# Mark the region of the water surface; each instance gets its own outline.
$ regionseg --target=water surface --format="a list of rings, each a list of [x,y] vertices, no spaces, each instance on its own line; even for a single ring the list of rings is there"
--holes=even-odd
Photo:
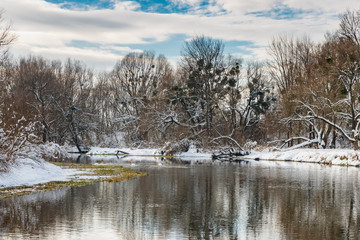
[[[99,183],[83,187],[69,188],[48,192],[0,200],[0,238],[11,239],[164,239],[360,239],[360,181],[359,168],[333,167],[302,163],[270,162],[244,162],[229,164],[223,163],[209,164],[180,164],[157,160],[153,161],[133,162],[123,163],[138,170],[148,171],[149,176],[118,183]],[[101,163],[120,164],[120,160],[110,160],[102,159]]]

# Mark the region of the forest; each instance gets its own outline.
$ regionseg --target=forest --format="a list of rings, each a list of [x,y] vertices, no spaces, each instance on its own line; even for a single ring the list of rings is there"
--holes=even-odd
[[[244,146],[254,144],[277,148],[309,147],[314,148],[358,148],[360,129],[360,11],[346,11],[340,18],[338,29],[331,33],[326,33],[321,43],[314,43],[309,35],[298,39],[284,34],[273,37],[268,48],[270,60],[266,62],[247,61],[224,53],[225,42],[203,35],[199,35],[184,43],[180,52],[182,57],[177,66],[172,66],[165,56],[149,51],[130,53],[118,61],[111,71],[96,72],[78,60],[70,59],[64,62],[37,56],[28,56],[17,59],[11,58],[11,45],[18,37],[12,34],[10,26],[3,24],[0,36],[0,151],[4,159],[8,159],[26,144],[51,142],[75,145],[80,152],[89,146],[116,147],[122,140],[130,147],[165,147],[173,151],[186,150],[191,144],[203,148],[218,148],[226,146]]]

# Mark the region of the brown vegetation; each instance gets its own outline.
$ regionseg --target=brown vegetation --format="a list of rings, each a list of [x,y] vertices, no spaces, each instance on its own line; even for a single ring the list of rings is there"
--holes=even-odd
[[[268,48],[273,60],[268,63],[248,62],[224,54],[224,42],[203,36],[196,36],[183,47],[181,61],[176,72],[163,55],[156,56],[154,52],[131,53],[116,63],[112,71],[94,75],[93,71],[78,61],[70,60],[64,63],[31,56],[15,62],[6,57],[1,58],[0,75],[1,154],[7,158],[27,141],[34,140],[41,142],[53,141],[61,144],[68,142],[77,146],[80,151],[85,151],[84,146],[101,142],[103,136],[114,136],[121,131],[128,146],[165,145],[169,143],[184,143],[207,147],[244,144],[250,140],[261,144],[270,143],[280,146],[312,146],[316,148],[336,147],[340,138],[352,145],[354,149],[358,149],[360,119],[360,11],[349,11],[341,17],[339,30],[326,36],[324,42],[315,45],[308,36],[297,40],[287,36],[276,36]],[[15,39],[7,26],[1,35],[3,44],[0,49],[5,57],[8,45]]]

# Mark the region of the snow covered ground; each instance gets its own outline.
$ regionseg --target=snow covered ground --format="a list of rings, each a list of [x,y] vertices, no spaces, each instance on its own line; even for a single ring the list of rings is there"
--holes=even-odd
[[[161,156],[165,154],[160,152],[162,151],[158,149],[143,149],[121,148],[106,148],[92,147],[90,151],[86,154],[89,155],[116,155],[117,153],[121,154],[122,153],[118,151],[126,152],[129,156],[125,158],[122,158],[125,160],[130,158],[134,160],[147,160],[149,156]],[[183,152],[175,155],[174,157],[179,158],[180,158],[185,161],[198,160],[212,160],[212,155],[211,153],[207,153],[197,152],[197,149],[191,146],[188,152]]]
[[[212,154],[208,152],[202,153],[204,152],[198,152],[198,150],[193,146],[191,146],[187,152],[183,152],[178,155],[174,156],[180,158],[181,160],[188,161],[201,161],[212,160]]]
[[[336,165],[360,166],[360,151],[356,151],[348,149],[294,149],[296,150],[280,151],[271,151],[267,150],[259,152],[253,151],[248,155],[244,157],[245,159],[260,160],[266,160],[289,161],[301,162],[316,163],[320,163]]]
[[[128,155],[137,156],[147,156],[162,155],[158,149],[143,149],[123,148],[108,148],[92,147],[88,153],[86,154],[89,155],[109,155],[124,154],[120,152],[124,152],[128,154]]]
[[[63,169],[53,164],[51,164],[41,159],[35,160],[28,158],[18,158],[15,163],[10,166],[8,172],[0,174],[0,188],[12,187],[17,186],[29,186],[41,183],[52,181],[63,181],[68,180],[72,178],[76,175],[83,172],[71,169]]]
[[[0,189],[3,188],[18,186],[28,186],[53,181],[65,181],[70,179],[83,172],[72,169],[63,169],[53,164],[47,162],[43,159],[52,160],[60,159],[68,156],[66,148],[54,143],[48,143],[39,145],[30,144],[22,148],[20,152],[18,152],[13,163],[9,163],[8,170],[5,172],[0,173]]]

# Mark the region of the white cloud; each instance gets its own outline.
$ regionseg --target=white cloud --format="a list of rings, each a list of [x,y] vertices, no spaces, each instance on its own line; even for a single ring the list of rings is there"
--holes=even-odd
[[[181,6],[185,5],[189,5],[193,6],[198,5],[203,1],[201,0],[171,0],[172,3],[176,5],[181,5]]]
[[[346,0],[341,2],[333,0],[316,1],[312,0],[299,1],[295,0],[253,0],[249,1],[229,0],[211,0],[205,10],[198,8],[188,14],[169,14],[147,13],[139,11],[140,5],[132,1],[122,1],[114,0],[115,9],[90,9],[86,11],[63,9],[55,4],[48,3],[43,0],[1,0],[6,13],[6,17],[12,20],[14,30],[20,37],[12,49],[15,55],[34,54],[40,54],[46,57],[64,59],[69,57],[83,60],[93,67],[112,67],[117,59],[121,58],[126,52],[134,50],[128,45],[133,44],[145,44],[149,38],[153,42],[160,42],[168,40],[174,34],[183,34],[189,36],[197,34],[203,34],[228,41],[250,41],[261,48],[252,49],[255,57],[264,58],[266,54],[265,48],[274,36],[283,33],[288,33],[295,36],[310,35],[313,40],[320,41],[326,32],[335,30],[338,25],[337,15],[347,9],[360,8],[359,0]],[[280,20],[262,17],[257,17],[249,12],[270,10],[280,4],[295,9],[311,10],[300,18],[289,20],[284,19]],[[77,48],[68,46],[73,40],[95,43],[99,44],[100,48]],[[199,6],[200,0],[173,0],[178,4],[188,4],[194,6]],[[210,16],[203,16],[204,12],[215,13]],[[172,59],[177,59],[177,56],[168,56]],[[156,49],[158,53],[162,53],[160,49]],[[120,54],[114,54],[116,50]],[[151,43],[147,49],[151,48]]]
[[[337,14],[339,14],[343,12],[347,9],[359,9],[360,7],[360,2],[357,0],[345,0],[341,1],[335,0],[323,0],[319,1],[309,0],[286,0],[282,1],[287,5],[294,8],[307,9],[318,9],[322,10],[326,12],[331,12]]]
[[[104,46],[100,48],[103,49],[107,49],[105,50],[115,51],[128,53],[133,52],[143,52],[143,50],[139,49],[133,49],[129,47],[113,46]]]
[[[106,70],[110,70],[114,66],[115,62],[121,59],[124,56],[119,54],[113,54],[110,50],[96,49],[81,49],[79,48],[62,46],[61,48],[54,46],[40,46],[17,43],[16,47],[12,48],[12,52],[15,56],[20,57],[25,57],[30,55],[41,56],[45,56],[46,58],[64,60],[68,58],[72,58],[86,63],[88,67],[93,68],[99,71]]]
[[[115,8],[116,10],[120,10],[120,11],[122,10],[129,11],[138,10],[136,9],[140,8],[140,4],[136,3],[138,2],[130,1],[115,1]]]
[[[360,8],[360,2],[357,0],[346,0],[342,1],[334,0],[323,0],[319,1],[309,0],[251,0],[247,1],[231,0],[217,0],[217,3],[227,10],[227,11],[239,14],[249,12],[267,10],[280,5],[285,5],[291,8],[297,9],[312,10],[320,10],[326,12],[330,12],[336,14],[342,13],[347,9],[356,9]]]

